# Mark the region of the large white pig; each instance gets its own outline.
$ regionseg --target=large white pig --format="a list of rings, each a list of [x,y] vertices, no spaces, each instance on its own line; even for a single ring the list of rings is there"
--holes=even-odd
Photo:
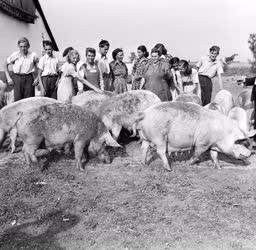
[[[130,115],[135,113],[139,111],[143,111],[147,108],[156,103],[162,102],[157,95],[150,91],[144,90],[132,90],[127,92],[114,96],[104,101],[100,107],[99,115],[106,126],[111,131],[114,138],[117,139],[120,133],[122,127],[129,129],[131,129],[134,122],[137,118],[131,119]]]
[[[98,93],[94,91],[90,90],[88,90],[79,95],[72,97],[72,104],[78,105],[84,109],[87,109],[93,112],[98,115],[100,106],[105,100],[110,98],[114,96],[114,92],[104,91],[104,93]]]
[[[190,102],[195,103],[201,105],[202,105],[202,103],[201,99],[198,95],[194,94],[182,94],[178,96],[177,97],[175,100],[175,101],[186,102]]]
[[[240,107],[234,107],[229,111],[228,116],[229,117],[237,123],[239,127],[244,133],[248,138],[254,136],[255,132],[255,131],[253,128],[252,120],[247,116],[250,116],[247,111]]]
[[[6,133],[10,132],[11,146],[11,152],[13,153],[15,150],[15,143],[17,135],[17,131],[14,125],[16,121],[16,116],[18,112],[25,112],[30,110],[36,107],[39,107],[46,104],[50,104],[58,102],[54,99],[45,97],[32,97],[30,98],[22,99],[22,100],[12,103],[6,106],[0,110],[0,145],[1,145],[5,137]]]
[[[234,102],[232,94],[228,91],[224,89],[222,90],[220,90],[216,95],[213,102],[218,103],[216,104],[220,105],[225,115],[228,115],[229,110],[234,106]]]
[[[235,105],[244,109],[252,109],[253,107],[253,103],[251,101],[251,94],[252,90],[250,89],[246,89],[242,91],[237,97],[235,103]]]
[[[235,122],[228,117],[216,111],[206,109],[196,104],[179,102],[163,102],[150,107],[143,112],[145,118],[138,119],[137,127],[139,131],[142,142],[142,156],[146,164],[148,161],[148,149],[150,145],[156,146],[157,152],[162,160],[164,166],[167,170],[171,170],[171,167],[166,156],[166,152],[170,153],[180,151],[194,150],[194,154],[191,160],[192,164],[196,162],[201,154],[210,149],[210,155],[216,168],[221,168],[218,159],[218,152],[222,152],[231,155],[236,158],[249,157],[251,153],[249,150],[242,145],[236,144],[237,141],[245,139],[245,135],[239,128]]]
[[[24,113],[19,113],[15,116],[17,121],[16,123],[17,131],[23,142],[23,150],[27,164],[37,163],[37,159],[35,155],[35,151],[44,139],[46,147],[62,146],[66,143],[73,142],[77,167],[78,169],[83,170],[82,163],[82,157],[86,146],[89,146],[88,150],[90,154],[97,155],[103,161],[109,163],[110,159],[105,149],[105,145],[120,147],[120,146],[112,137],[103,122],[93,112],[85,111],[80,107],[76,105],[72,105],[57,103],[44,105]]]

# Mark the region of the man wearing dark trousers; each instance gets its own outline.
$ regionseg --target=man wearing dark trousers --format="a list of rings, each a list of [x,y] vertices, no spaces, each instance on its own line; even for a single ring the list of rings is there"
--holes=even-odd
[[[58,79],[59,66],[59,62],[58,58],[54,56],[53,51],[52,45],[51,41],[45,41],[44,44],[45,55],[44,56],[40,58],[38,65],[38,77],[41,91],[41,95],[44,96],[51,98],[57,99],[57,88],[56,83]]]
[[[211,102],[212,88],[212,78],[216,76],[216,73],[218,76],[220,88],[221,89],[223,89],[223,87],[221,75],[223,72],[222,64],[221,63],[217,58],[219,54],[220,48],[217,46],[212,46],[209,51],[209,55],[202,57],[196,65],[197,69],[198,69],[199,79],[201,90],[201,95],[202,105],[204,106]]]
[[[27,38],[23,37],[24,38],[19,39],[18,44],[19,50],[11,54],[7,59],[4,65],[5,74],[9,85],[14,85],[14,101],[20,100],[24,98],[32,97],[36,94],[34,89],[37,82],[38,82],[36,77],[35,81],[32,73],[37,70],[38,56],[33,52],[29,51],[30,44]],[[14,73],[13,80],[10,76],[8,66],[12,64]]]

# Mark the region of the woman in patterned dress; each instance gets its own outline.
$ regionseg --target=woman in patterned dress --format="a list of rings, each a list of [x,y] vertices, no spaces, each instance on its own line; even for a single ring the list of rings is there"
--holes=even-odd
[[[126,65],[123,61],[124,53],[123,55],[123,50],[119,48],[117,48],[112,52],[112,56],[114,60],[110,64],[110,72],[112,80],[112,84],[114,88],[114,92],[117,94],[119,94],[127,91],[127,82],[128,70]]]
[[[137,50],[138,57],[135,62],[132,71],[132,79],[133,77],[132,85],[132,90],[135,90],[140,89],[141,82],[143,74],[144,69],[146,65],[148,62],[148,58],[147,58],[149,54],[146,47],[143,45],[142,45],[138,47]]]

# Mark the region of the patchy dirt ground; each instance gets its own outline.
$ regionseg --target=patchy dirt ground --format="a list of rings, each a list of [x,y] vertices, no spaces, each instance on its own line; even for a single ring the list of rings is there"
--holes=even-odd
[[[248,162],[237,161],[221,155],[222,171],[211,168],[212,164],[207,155],[202,156],[200,164],[192,167],[181,157],[175,155],[174,169],[172,173],[164,171],[160,159],[156,158],[148,167],[140,163],[140,153],[139,144],[135,141],[126,145],[126,149],[111,152],[115,160],[110,164],[102,164],[94,159],[89,161],[84,172],[76,171],[73,156],[66,156],[55,153],[47,157],[50,161],[49,166],[43,172],[36,168],[27,168],[21,152],[10,155],[8,149],[8,140],[0,150],[0,249],[236,249],[256,249],[256,156],[252,155]],[[225,86],[237,95],[241,88],[236,85],[234,81],[225,79]]]

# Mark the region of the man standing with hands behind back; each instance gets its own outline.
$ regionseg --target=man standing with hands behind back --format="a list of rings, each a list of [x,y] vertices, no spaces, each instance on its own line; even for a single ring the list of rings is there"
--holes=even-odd
[[[223,72],[222,64],[221,63],[217,58],[219,54],[220,48],[217,46],[212,46],[209,51],[209,55],[202,57],[196,65],[197,69],[198,69],[199,79],[201,90],[201,95],[202,105],[204,106],[211,102],[212,88],[212,78],[214,78],[217,73],[219,81],[220,89],[223,89],[223,87],[221,75]]]
[[[7,81],[9,85],[14,85],[14,101],[20,100],[24,98],[33,97],[35,94],[35,85],[37,85],[38,80],[36,77],[35,81],[32,74],[36,69],[37,72],[37,64],[39,59],[36,53],[29,51],[30,44],[27,38],[24,37],[20,39],[19,38],[18,43],[19,51],[14,52],[9,56],[4,64],[4,68]],[[13,64],[13,70],[14,74],[13,79],[10,77],[8,65]]]

